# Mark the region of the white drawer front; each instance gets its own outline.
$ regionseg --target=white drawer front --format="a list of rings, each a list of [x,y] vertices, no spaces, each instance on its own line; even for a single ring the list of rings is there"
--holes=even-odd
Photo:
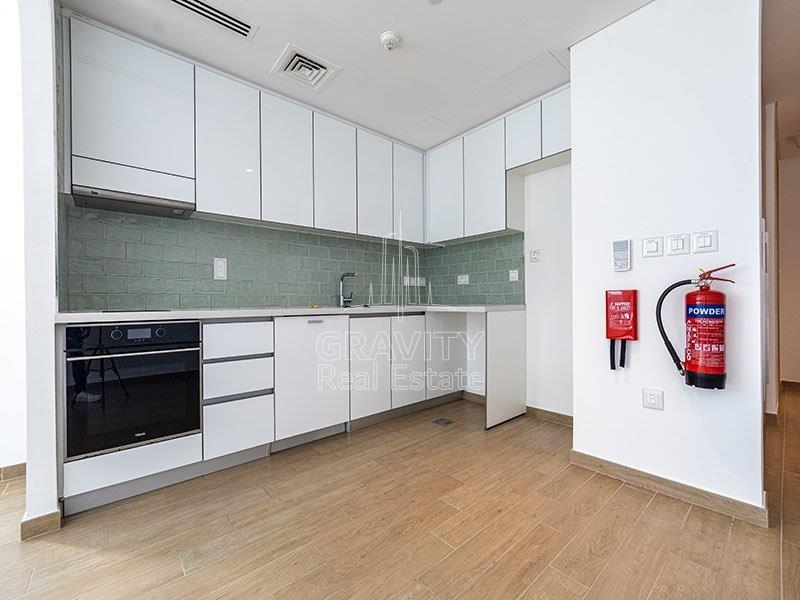
[[[202,461],[202,435],[196,434],[80,460],[64,464],[64,498],[162,472]]]
[[[256,322],[212,323],[203,325],[203,358],[208,359],[225,358],[269,353],[273,352],[273,321],[260,321]]]
[[[274,441],[274,395],[265,395],[207,406],[203,407],[203,437],[204,459],[207,460],[266,444]]]
[[[262,390],[273,388],[273,357],[207,364],[203,366],[203,399],[209,399]]]

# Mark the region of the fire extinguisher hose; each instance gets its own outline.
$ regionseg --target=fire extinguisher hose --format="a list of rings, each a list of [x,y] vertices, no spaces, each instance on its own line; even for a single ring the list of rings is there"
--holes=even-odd
[[[695,284],[696,280],[686,279],[674,283],[665,289],[660,296],[657,302],[656,309],[656,320],[659,332],[672,359],[682,377],[685,373],[683,365],[679,357],[665,331],[661,315],[663,303],[668,294],[678,287]]]

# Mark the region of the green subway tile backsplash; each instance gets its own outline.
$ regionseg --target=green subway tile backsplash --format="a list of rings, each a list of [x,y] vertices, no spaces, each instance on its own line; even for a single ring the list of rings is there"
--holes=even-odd
[[[59,213],[59,302],[61,311],[216,309],[273,307],[334,306],[338,303],[338,282],[341,272],[358,271],[359,277],[348,281],[348,290],[353,290],[354,306],[368,303],[372,283],[373,303],[381,303],[382,243],[198,218],[182,220],[72,207],[62,200]],[[523,234],[509,234],[478,240],[472,240],[441,247],[419,249],[419,277],[427,277],[433,304],[523,304],[523,281],[508,283],[508,269],[518,269],[523,274]],[[228,258],[228,280],[212,280],[213,257]],[[398,248],[390,243],[386,272],[387,281],[391,277],[392,259],[397,260]],[[458,286],[455,278],[460,274],[470,274],[470,284]],[[413,275],[413,251],[404,251],[403,269],[407,260]],[[420,299],[425,304],[429,291],[420,288]],[[387,284],[387,302],[392,289]]]
[[[482,239],[452,243],[446,246],[424,249],[424,270],[432,289],[433,301],[438,304],[466,305],[473,304],[524,304],[524,237],[522,233],[510,233]],[[469,275],[469,284],[457,285],[457,275]],[[518,270],[519,281],[509,282],[509,270]]]

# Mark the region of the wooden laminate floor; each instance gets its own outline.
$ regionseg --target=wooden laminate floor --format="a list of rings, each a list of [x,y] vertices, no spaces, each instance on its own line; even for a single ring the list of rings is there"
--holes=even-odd
[[[783,519],[768,531],[568,464],[571,429],[530,418],[517,419],[487,432],[483,430],[483,408],[463,400],[356,432],[323,440],[244,465],[69,518],[59,532],[21,543],[16,539],[24,502],[23,479],[0,485],[0,598],[194,598],[402,599],[406,600],[497,599],[671,599],[779,599],[782,571],[787,598],[800,598],[800,402],[797,412],[786,408],[786,430],[770,426],[766,432],[767,475],[776,510],[782,508]],[[431,423],[441,415],[454,422],[444,428]]]

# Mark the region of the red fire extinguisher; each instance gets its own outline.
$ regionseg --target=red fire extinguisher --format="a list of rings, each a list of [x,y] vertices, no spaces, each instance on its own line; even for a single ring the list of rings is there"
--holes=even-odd
[[[726,296],[722,292],[711,289],[712,281],[723,281],[735,283],[729,279],[715,277],[713,274],[736,265],[730,264],[707,271],[702,271],[699,278],[682,280],[672,284],[659,297],[656,307],[656,319],[659,331],[670,355],[680,374],[685,377],[686,385],[707,389],[724,389],[726,380],[725,339]],[[663,303],[667,295],[675,289],[686,285],[696,285],[698,289],[688,292],[685,296],[685,319],[686,337],[685,362],[681,362],[664,329],[661,313]]]

